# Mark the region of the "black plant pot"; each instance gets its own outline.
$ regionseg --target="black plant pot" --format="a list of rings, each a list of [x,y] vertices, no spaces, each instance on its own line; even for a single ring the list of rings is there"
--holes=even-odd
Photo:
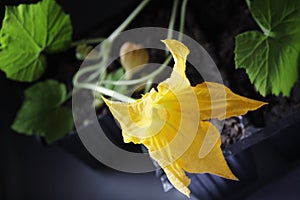
[[[246,138],[225,148],[223,152],[228,163],[233,172],[239,179],[239,181],[231,181],[214,175],[206,174],[188,174],[192,181],[190,187],[192,195],[199,199],[211,200],[212,199],[240,199],[255,191],[260,187],[292,169],[295,164],[300,161],[300,157],[298,154],[300,151],[299,141],[300,143],[300,136],[298,132],[300,121],[300,112],[298,111],[286,117],[279,122],[268,126]],[[90,166],[95,169],[103,169],[103,165],[92,156],[88,152],[82,144],[76,132],[70,135],[59,142],[62,147]],[[130,151],[140,151],[141,146],[123,143],[120,129],[116,125],[112,116],[108,114],[98,119],[101,126],[106,134],[113,143],[123,149]],[[163,172],[156,174],[165,184],[167,180]]]
[[[298,111],[286,117],[277,123],[268,126],[260,131],[256,132],[249,137],[242,140],[225,148],[223,152],[230,167],[234,173],[239,178],[239,182],[223,179],[210,174],[191,175],[192,180],[191,189],[192,193],[199,199],[242,199],[258,189],[265,184],[277,178],[291,170],[300,160],[299,152],[300,148],[299,144],[300,138],[299,134],[300,112]]]

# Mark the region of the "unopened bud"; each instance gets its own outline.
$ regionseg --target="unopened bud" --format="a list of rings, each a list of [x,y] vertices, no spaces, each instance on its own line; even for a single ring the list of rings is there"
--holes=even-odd
[[[143,65],[147,64],[149,60],[149,55],[147,50],[143,48],[143,46],[142,45],[130,42],[125,42],[120,49],[120,59],[122,66],[125,70],[126,71],[125,75],[126,79],[130,79],[133,75],[135,73],[142,69]]]
[[[96,60],[100,58],[100,54],[97,50],[93,50],[93,47],[91,45],[81,44],[77,46],[76,51],[76,58],[80,60],[88,59],[89,60]]]

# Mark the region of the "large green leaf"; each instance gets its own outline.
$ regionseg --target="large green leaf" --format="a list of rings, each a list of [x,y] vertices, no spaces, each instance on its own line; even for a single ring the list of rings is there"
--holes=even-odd
[[[282,94],[289,97],[291,89],[298,78],[298,71],[300,47],[300,0],[246,0],[252,15],[263,32],[251,31],[240,34],[236,37],[235,58],[235,62],[236,68],[245,68],[248,75],[251,81],[255,85],[257,90],[264,96],[271,93],[277,95]]]
[[[61,107],[61,105],[64,101],[66,97],[66,89],[64,85],[53,80],[49,80],[44,82],[38,83],[32,86],[25,91],[25,101],[22,106],[12,126],[13,130],[19,133],[27,135],[36,135],[45,137],[46,140],[49,144],[59,139],[68,133],[73,129],[73,119],[71,109],[65,107]]]
[[[65,14],[59,5],[53,0],[44,0],[35,4],[22,4],[18,6],[7,6],[5,10],[5,15],[0,33],[0,69],[6,73],[7,77],[14,80],[30,82],[39,78],[43,73],[46,67],[46,58],[43,52],[52,53],[62,51],[69,47],[72,39],[72,28],[69,15]]]

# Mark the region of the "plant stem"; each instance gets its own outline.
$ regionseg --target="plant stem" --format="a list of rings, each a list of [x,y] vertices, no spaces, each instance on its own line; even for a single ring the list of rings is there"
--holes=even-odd
[[[78,83],[79,77],[88,72],[96,70],[95,73],[91,74],[88,78],[88,80],[90,80],[96,77],[102,73],[105,73],[105,69],[101,68],[106,64],[110,51],[111,45],[114,40],[134,19],[143,9],[150,1],[151,0],[143,0],[138,6],[127,18],[108,38],[108,39],[104,40],[104,38],[99,38],[86,40],[82,40],[77,42],[72,43],[72,46],[74,46],[81,43],[88,42],[92,43],[93,42],[103,42],[101,50],[101,54],[103,58],[100,64],[98,64],[84,68],[76,73],[73,79],[73,83],[74,87],[76,87]]]
[[[106,77],[106,67],[109,57],[109,55],[111,47],[111,42],[107,40],[106,40],[102,43],[101,50],[102,54],[101,54],[102,59],[100,63],[99,64],[100,67],[96,69],[94,73],[93,73],[84,81],[90,82],[101,75],[100,81]]]
[[[151,88],[151,86],[153,82],[153,78],[151,79],[149,79],[146,83],[144,91],[144,93],[150,92],[149,91]]]
[[[61,102],[60,105],[64,104],[66,102],[72,97],[74,90],[70,90],[72,91],[69,91],[65,97]]]
[[[151,0],[143,0],[138,6],[127,18],[108,38],[105,44],[101,50],[102,54],[102,60],[100,64],[93,65],[83,69],[78,72],[74,77],[73,81],[74,87],[93,90],[100,93],[114,98],[121,101],[127,102],[131,102],[136,101],[129,97],[114,91],[98,85],[90,83],[79,83],[78,81],[80,76],[86,73],[91,71],[96,70],[95,74],[93,74],[89,77],[93,78],[100,73],[100,74],[105,73],[105,69],[101,68],[106,64],[108,56],[110,52],[111,44],[116,38],[132,21],[142,10]],[[141,83],[149,81],[152,82],[153,78],[159,74],[168,64],[171,60],[173,56],[169,55],[161,66],[150,74],[141,78],[133,80],[109,81],[111,80],[100,80],[100,84],[126,85],[132,85]],[[186,10],[188,0],[183,0],[182,2],[180,18],[180,23],[178,40],[181,41],[183,36],[182,34],[184,30]],[[178,0],[174,0],[169,26],[167,38],[171,38],[172,36],[176,18],[178,7]],[[80,41],[72,43],[74,44],[79,44]],[[83,40],[81,42],[86,42],[89,40]],[[97,40],[93,40],[92,42]]]
[[[101,42],[107,39],[105,38],[93,38],[91,39],[85,39],[73,42],[72,42],[71,46],[73,47],[78,45],[81,44],[96,44]]]
[[[79,82],[78,82],[80,77],[84,74],[91,71],[98,70],[96,69],[101,68],[101,63],[97,63],[99,64],[92,65],[84,68],[80,70],[74,75],[73,80],[73,84],[75,88],[77,86]]]
[[[167,37],[168,39],[172,38],[174,28],[176,16],[177,16],[178,2],[178,0],[174,0],[174,3],[173,4],[171,16],[168,28],[168,33]]]
[[[106,79],[106,73],[107,75],[106,68],[109,58],[109,55],[111,50],[112,42],[108,41],[110,40],[105,40],[107,41],[104,41],[102,47],[101,46],[101,50],[103,53],[103,59],[101,63],[101,67],[102,66],[104,67],[99,68],[97,72],[96,71],[96,75],[101,76],[100,79],[100,83],[105,77]],[[96,76],[93,77],[96,78]]]
[[[136,100],[120,93],[114,91],[100,86],[98,86],[94,84],[87,83],[83,83],[76,86],[79,88],[86,89],[87,89],[95,91],[101,93],[101,94],[109,96],[121,101],[130,103],[135,101]]]
[[[125,29],[134,19],[143,9],[150,1],[151,0],[143,0],[136,8],[126,19],[110,36],[108,38],[109,41],[114,41],[117,36],[124,30],[125,30]]]
[[[138,79],[132,80],[117,81],[113,81],[105,80],[101,83],[105,84],[120,85],[132,85],[144,82],[155,77],[157,75],[167,66],[170,61],[171,61],[172,57],[170,54],[165,61],[159,68],[148,75]]]
[[[74,90],[73,92],[72,90],[68,92],[65,98],[64,102],[71,98],[73,94]]]
[[[170,19],[168,28],[167,39],[171,39],[173,34],[174,27],[177,14],[178,6],[178,0],[174,0],[174,1],[173,5]],[[166,46],[165,51],[166,56],[167,56],[169,52]]]
[[[186,9],[188,0],[183,0],[182,3],[181,9],[180,22],[179,33],[178,40],[181,41],[182,39],[182,35],[184,31],[185,19],[186,13]]]

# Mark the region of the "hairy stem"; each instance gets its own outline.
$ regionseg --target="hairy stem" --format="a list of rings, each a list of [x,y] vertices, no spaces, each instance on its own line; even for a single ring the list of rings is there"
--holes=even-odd
[[[180,22],[179,33],[178,40],[181,41],[182,39],[182,35],[184,31],[185,19],[186,13],[186,9],[188,0],[183,0],[182,3],[181,9]]]
[[[79,84],[78,87],[79,88],[92,90],[100,93],[100,94],[109,96],[113,98],[121,101],[130,103],[135,101],[136,100],[120,93],[114,91],[106,88],[105,87],[97,86],[96,84],[86,83],[81,83],[83,84]]]
[[[141,83],[148,81],[148,80],[153,78],[162,72],[162,71],[168,64],[171,61],[172,57],[170,54],[165,61],[159,68],[148,75],[138,79],[132,80],[115,81],[105,80],[101,82],[104,84],[121,85],[133,85]]]
[[[150,1],[151,0],[143,0],[137,7],[127,18],[106,40],[103,40],[103,38],[99,38],[87,40],[83,40],[76,42],[75,41],[72,45],[74,46],[81,43],[81,42],[85,42],[89,41],[90,42],[94,42],[98,41],[103,42],[101,50],[101,55],[103,59],[102,59],[101,63],[91,66],[90,66],[78,71],[75,75],[73,79],[73,84],[75,88],[78,84],[79,78],[84,74],[88,72],[95,71],[95,72],[88,77],[88,81],[89,80],[93,79],[103,73],[105,73],[105,68],[102,66],[106,65],[107,60],[110,52],[111,45],[114,40],[134,19],[144,8]]]
[[[102,37],[100,38],[84,39],[83,40],[75,41],[71,43],[71,46],[74,47],[80,44],[97,44],[105,40],[106,40],[106,38],[102,38]]]
[[[114,41],[117,36],[124,30],[144,8],[150,1],[151,0],[143,0],[136,8],[126,19],[108,38],[108,40],[113,41]]]
[[[172,38],[174,27],[177,14],[178,4],[178,0],[174,0],[174,3],[173,4],[171,16],[168,28],[168,33],[167,37],[168,39]]]

